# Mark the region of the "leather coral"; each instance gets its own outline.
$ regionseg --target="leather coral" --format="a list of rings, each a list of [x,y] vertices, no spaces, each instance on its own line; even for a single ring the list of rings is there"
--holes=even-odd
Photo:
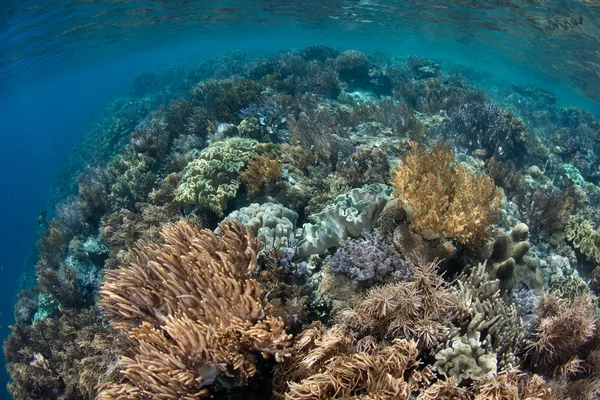
[[[163,244],[143,243],[129,252],[129,264],[108,272],[100,293],[101,297],[99,304],[108,320],[128,337],[131,344],[120,360],[123,369],[121,382],[102,384],[97,399],[194,399],[209,395],[208,386],[221,373],[231,376],[237,374],[243,381],[255,374],[256,367],[250,353],[259,352],[266,358],[272,355],[278,362],[288,355],[288,345],[292,337],[285,332],[283,319],[273,317],[273,306],[268,302],[257,281],[252,278],[257,265],[257,253],[262,246],[249,229],[230,221],[222,222],[219,227],[221,237],[206,229],[200,230],[188,222],[182,221],[162,229]]]

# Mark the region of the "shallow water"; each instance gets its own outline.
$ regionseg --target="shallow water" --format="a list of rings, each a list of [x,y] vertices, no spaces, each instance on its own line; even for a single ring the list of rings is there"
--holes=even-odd
[[[35,2],[6,0],[0,10],[0,116],[3,123],[0,136],[1,161],[1,241],[0,279],[4,280],[0,296],[0,332],[7,337],[17,293],[37,262],[36,242],[45,229],[37,223],[37,216],[46,209],[52,218],[55,205],[76,187],[75,180],[83,165],[73,166],[72,150],[94,122],[99,120],[106,105],[118,98],[131,94],[132,82],[143,71],[162,71],[174,65],[194,65],[232,50],[244,52],[251,60],[316,44],[331,46],[341,51],[355,48],[375,60],[383,54],[399,64],[412,54],[437,62],[445,72],[457,71],[502,106],[521,112],[529,128],[542,138],[556,133],[535,122],[536,115],[507,92],[519,84],[553,93],[561,107],[579,107],[600,117],[600,2],[592,0],[568,1],[551,0],[529,1],[352,1],[303,2],[283,1],[171,1],[95,0]],[[173,98],[189,95],[189,88],[178,90],[172,88],[163,90],[163,105]],[[577,157],[556,151],[566,165]],[[590,172],[585,179],[598,185],[597,177]],[[122,136],[128,140],[128,131]]]

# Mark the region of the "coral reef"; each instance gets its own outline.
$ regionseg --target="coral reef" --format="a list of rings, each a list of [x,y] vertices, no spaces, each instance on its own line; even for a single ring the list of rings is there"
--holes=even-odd
[[[503,110],[497,105],[488,100],[484,102],[472,102],[461,105],[457,112],[453,115],[449,122],[444,128],[443,136],[447,139],[452,139],[453,143],[470,151],[481,149],[485,150],[486,154],[491,157],[497,153],[500,158],[507,159],[519,160],[526,151],[526,134],[524,130],[524,124],[522,120]]]
[[[496,354],[486,352],[480,340],[480,332],[475,332],[474,336],[456,336],[452,339],[450,347],[444,348],[435,354],[436,361],[435,368],[446,376],[455,378],[458,383],[466,379],[471,379],[477,381],[492,378],[496,375],[497,369],[497,364]]]
[[[257,256],[260,246],[249,229],[228,221],[218,226],[221,236],[217,238],[210,230],[199,230],[187,222],[165,227],[162,232],[165,243],[161,245],[147,244],[131,250],[130,265],[107,272],[99,303],[107,320],[112,321],[117,329],[127,335],[131,343],[126,353],[120,360],[125,380],[102,384],[97,399],[128,398],[133,395],[139,398],[163,396],[203,396],[209,394],[207,387],[221,373],[231,376],[236,372],[243,381],[254,375],[256,367],[252,359],[245,356],[245,352],[258,351],[265,357],[272,355],[280,362],[288,353],[287,346],[291,337],[285,333],[282,320],[271,316],[273,311],[256,280],[250,278],[257,265]]]
[[[411,272],[412,280],[408,282],[399,282],[387,285],[374,287],[356,307],[342,311],[338,318],[341,323],[349,327],[354,331],[374,335],[381,338],[400,337],[416,341],[419,348],[431,348],[451,330],[450,313],[456,300],[455,296],[447,284],[437,273],[437,264],[431,263],[423,265],[417,265]]]
[[[402,259],[393,246],[386,242],[386,241],[381,233],[371,233],[364,231],[359,239],[350,238],[345,242],[344,246],[339,248],[332,257],[328,258],[328,262],[334,272],[338,274],[344,274],[350,277],[355,283],[359,283],[364,286],[370,286],[376,283],[380,283],[392,280],[404,280],[409,276],[409,272],[412,266],[411,262]]]
[[[275,392],[287,400],[311,398],[324,398],[337,399],[354,398],[364,393],[375,395],[382,399],[408,398],[413,391],[426,386],[434,376],[429,367],[421,369],[417,360],[418,352],[416,343],[404,340],[396,340],[390,344],[380,342],[369,336],[357,341],[347,329],[336,325],[326,331],[320,324],[313,324],[304,330],[294,346],[293,357],[277,368]]]
[[[493,221],[500,203],[500,196],[496,187],[488,176],[472,172],[464,166],[454,164],[454,154],[440,143],[436,144],[431,152],[427,152],[413,142],[411,151],[394,172],[391,182],[394,187],[394,194],[403,201],[405,210],[412,229],[428,239],[439,238],[455,238],[459,243],[468,244],[480,242],[484,237],[488,227]]]
[[[30,326],[14,325],[11,333],[4,343],[4,354],[12,381],[8,386],[9,393],[17,400],[38,400],[55,398],[74,399],[95,399],[97,385],[108,380],[116,379],[119,370],[115,362],[124,343],[116,331],[99,323],[99,315],[93,306],[85,310],[63,309],[61,318],[46,318],[34,323]]]
[[[265,398],[467,400],[497,399],[588,400],[600,395],[600,331],[595,294],[600,290],[598,225],[600,221],[600,120],[582,109],[562,107],[555,95],[534,86],[505,81],[452,63],[431,61],[418,56],[342,51],[320,45],[253,58],[235,51],[195,65],[139,74],[127,95],[111,103],[94,119],[60,174],[49,213],[40,215],[39,241],[15,308],[15,324],[3,347],[12,381],[8,387],[15,399],[187,399],[207,397],[256,400]]]
[[[572,245],[577,249],[589,260],[596,263],[600,263],[600,233],[595,228],[594,223],[584,218],[580,215],[573,215],[568,220],[565,230],[565,237],[574,244]]]
[[[282,164],[277,160],[265,155],[254,155],[248,162],[246,169],[240,173],[240,181],[247,188],[249,195],[257,195],[274,184],[282,175]]]

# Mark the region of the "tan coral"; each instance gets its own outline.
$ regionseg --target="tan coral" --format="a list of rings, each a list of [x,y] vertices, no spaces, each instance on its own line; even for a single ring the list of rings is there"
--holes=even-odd
[[[479,243],[484,237],[489,226],[495,218],[500,205],[501,197],[491,178],[485,175],[470,171],[467,167],[455,164],[454,153],[438,142],[430,152],[424,151],[415,143],[411,143],[411,151],[394,173],[391,182],[395,189],[395,195],[402,200],[412,229],[427,239],[440,238],[453,238],[463,244]]]
[[[401,337],[417,341],[420,348],[431,348],[447,335],[451,327],[449,318],[455,302],[456,298],[446,282],[437,273],[437,264],[431,263],[423,265],[419,265],[414,269],[412,282],[400,282],[373,288],[356,307],[342,311],[338,317],[339,322],[362,334],[370,334],[380,337]]]
[[[488,271],[491,275],[500,280],[500,286],[502,290],[508,290],[518,288],[520,284],[524,284],[528,288],[534,290],[538,295],[542,293],[543,289],[543,278],[539,260],[528,256],[530,245],[528,241],[529,227],[523,223],[518,223],[508,235],[502,230],[498,230],[493,244],[492,251],[487,263]]]
[[[289,354],[287,347],[291,338],[284,330],[283,319],[272,317],[273,310],[257,282],[252,277],[257,265],[257,253],[260,249],[260,242],[255,240],[250,230],[228,220],[219,226],[221,237],[216,237],[210,229],[199,230],[187,221],[163,228],[164,244],[144,244],[130,251],[131,264],[107,272],[99,303],[107,319],[128,336],[131,343],[129,351],[121,360],[124,378],[123,382],[103,384],[97,399],[135,399],[168,398],[194,399],[208,395],[207,387],[219,373],[238,374],[242,381],[252,376],[256,369],[253,359],[247,354],[259,351],[265,358],[272,354],[278,362]]]
[[[294,348],[294,356],[285,364],[278,366],[275,383],[275,394],[287,400],[312,399],[379,399],[383,400],[402,399],[409,399],[412,393],[427,386],[434,377],[430,367],[421,368],[417,358],[419,353],[417,343],[404,340],[395,340],[391,343],[381,342],[369,335],[357,341],[348,329],[338,325],[326,330],[319,324],[312,324],[301,334]]]

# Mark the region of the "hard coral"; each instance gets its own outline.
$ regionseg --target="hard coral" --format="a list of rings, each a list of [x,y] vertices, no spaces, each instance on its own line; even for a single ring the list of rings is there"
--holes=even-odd
[[[485,175],[471,172],[467,167],[454,165],[455,155],[440,143],[436,144],[431,152],[426,152],[413,142],[411,151],[394,173],[391,182],[395,189],[394,194],[402,200],[412,229],[418,232],[427,239],[440,238],[454,238],[461,244],[472,244],[480,242],[484,237],[488,227],[494,221],[502,198],[492,180]]]
[[[257,266],[257,254],[261,246],[250,230],[229,220],[219,225],[220,237],[215,236],[211,230],[199,230],[187,221],[165,227],[162,232],[165,241],[164,245],[146,244],[131,250],[129,265],[107,272],[99,303],[107,319],[114,322],[115,327],[127,335],[131,343],[128,352],[120,359],[124,369],[122,382],[102,385],[98,399],[145,399],[170,396],[185,398],[198,398],[209,394],[207,387],[221,372],[231,377],[235,372],[244,381],[256,373],[256,366],[249,353],[260,352],[265,358],[272,354],[278,362],[288,354],[287,346],[291,337],[285,333],[283,319],[273,317],[273,307],[267,300],[257,281],[252,278]]]

